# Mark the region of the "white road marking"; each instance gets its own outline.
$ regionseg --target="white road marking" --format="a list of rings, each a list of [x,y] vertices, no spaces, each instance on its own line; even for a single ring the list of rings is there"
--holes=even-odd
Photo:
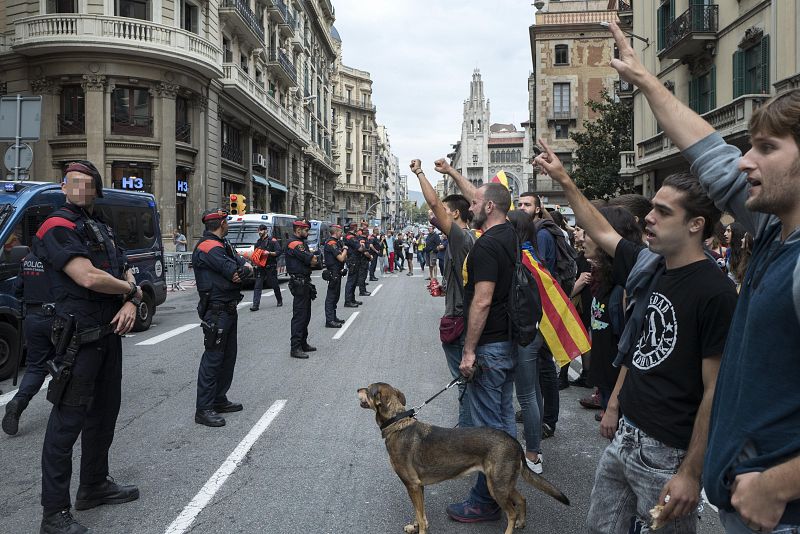
[[[383,286],[383,284],[379,284],[376,288],[371,291],[371,296],[375,296],[378,292]]]
[[[571,367],[570,367],[568,372],[570,380],[576,380],[580,377],[580,373],[575,370]]]
[[[16,390],[10,391],[0,396],[0,406],[3,406],[13,399],[18,390],[17,388]],[[48,374],[45,379],[44,383],[40,389],[40,391],[46,389],[52,377]]]
[[[215,494],[224,484],[229,476],[236,470],[252,447],[275,418],[286,405],[287,400],[277,400],[264,414],[261,418],[223,463],[220,467],[209,479],[192,500],[166,530],[164,534],[182,534],[188,531],[199,514],[211,501]]]
[[[242,302],[237,305],[237,310],[243,308],[247,306],[252,305],[252,301],[248,301],[250,302]]]
[[[146,345],[154,345],[161,342],[197,327],[201,325],[198,323],[194,323],[190,324],[187,324],[169,331],[162,334],[136,344],[137,346]]]
[[[262,295],[263,297],[267,297],[274,296],[274,291],[272,290]],[[283,292],[287,290],[287,288],[281,288],[280,291]]]
[[[349,317],[341,328],[337,332],[332,338],[333,340],[337,340],[341,338],[349,327],[354,321],[357,316],[358,316],[360,312],[356,311]]]

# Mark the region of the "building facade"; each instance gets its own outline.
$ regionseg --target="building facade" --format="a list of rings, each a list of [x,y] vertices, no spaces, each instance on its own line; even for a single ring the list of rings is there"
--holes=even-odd
[[[529,28],[533,73],[529,81],[530,140],[526,160],[534,156],[531,150],[532,141],[543,137],[569,170],[577,144],[570,138],[570,133],[584,130],[583,121],[596,119],[596,114],[585,104],[590,100],[600,100],[603,89],[614,94],[618,75],[609,65],[616,49],[609,30],[602,26],[600,22],[617,21],[617,10],[606,0],[553,0],[545,2],[536,2],[538,11],[535,15],[535,24]],[[538,172],[532,179],[529,189],[544,197],[547,203],[560,204],[567,202],[560,187],[544,174]]]
[[[745,151],[749,149],[747,126],[753,110],[772,95],[789,88],[800,87],[800,37],[796,34],[800,23],[800,0],[719,0],[715,1],[663,0],[656,2],[609,2],[620,10],[620,17],[635,35],[649,37],[649,44],[634,39],[634,47],[645,65],[676,97],[699,113],[729,141]],[[660,129],[644,97],[636,91],[630,91],[634,104],[634,151],[621,154],[623,171],[641,183],[645,194],[652,195],[670,173],[688,170],[687,163]]]
[[[333,209],[333,187],[337,172],[332,159],[332,70],[336,55],[331,30],[335,11],[328,0],[118,0],[8,0],[0,10],[0,90],[8,94],[42,95],[41,140],[33,146],[35,158],[30,174],[37,180],[59,180],[66,164],[75,159],[90,159],[101,170],[106,186],[155,194],[165,237],[177,227],[191,239],[201,236],[200,212],[209,207],[228,207],[228,194],[244,194],[249,212],[278,211],[322,219]]]

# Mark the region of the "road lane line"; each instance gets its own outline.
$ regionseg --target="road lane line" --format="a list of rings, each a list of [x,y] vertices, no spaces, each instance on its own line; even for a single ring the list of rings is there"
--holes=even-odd
[[[209,479],[192,500],[166,530],[164,534],[182,534],[188,531],[199,514],[209,503],[217,492],[224,484],[229,476],[236,470],[252,447],[275,418],[286,405],[287,400],[277,400],[264,414],[261,418],[223,463],[220,467]]]
[[[242,302],[237,305],[237,310],[240,309],[241,309],[247,306],[252,305],[252,301],[248,301],[250,302]]]
[[[154,345],[175,336],[190,330],[199,326],[199,323],[191,323],[193,324],[188,324],[169,331],[162,334],[141,342],[135,344],[138,346],[147,345]]]
[[[371,291],[371,296],[375,296],[378,292],[383,286],[383,284],[379,284],[376,288]]]
[[[357,316],[358,316],[360,312],[356,311],[349,317],[341,328],[337,332],[332,338],[333,340],[337,340],[341,338],[349,327],[354,321]]]
[[[0,396],[0,407],[4,406],[11,400],[12,400],[15,395],[18,391],[18,389],[10,391]],[[48,374],[45,379],[44,383],[40,389],[40,391],[46,389],[52,377]]]

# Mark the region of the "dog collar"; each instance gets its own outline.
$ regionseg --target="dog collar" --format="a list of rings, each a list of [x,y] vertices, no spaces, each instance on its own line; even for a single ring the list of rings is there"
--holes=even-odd
[[[385,422],[380,426],[380,430],[383,430],[395,423],[403,419],[415,417],[417,410],[411,409],[400,413],[394,416]]]

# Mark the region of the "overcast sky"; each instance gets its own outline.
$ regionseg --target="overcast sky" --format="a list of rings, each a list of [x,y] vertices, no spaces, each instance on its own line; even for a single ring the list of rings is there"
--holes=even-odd
[[[532,68],[528,29],[533,22],[535,9],[529,0],[333,0],[336,16],[335,25],[343,40],[343,64],[370,72],[373,83],[373,101],[377,108],[377,122],[387,126],[393,153],[399,157],[401,174],[408,174],[409,189],[419,190],[419,183],[407,166],[414,157],[422,159],[424,168],[433,185],[441,176],[433,171],[433,161],[452,151],[452,144],[460,140],[464,101],[469,95],[469,86],[474,68],[480,68],[486,97],[491,101],[491,123],[513,123],[521,130],[520,123],[527,120],[527,78]]]

